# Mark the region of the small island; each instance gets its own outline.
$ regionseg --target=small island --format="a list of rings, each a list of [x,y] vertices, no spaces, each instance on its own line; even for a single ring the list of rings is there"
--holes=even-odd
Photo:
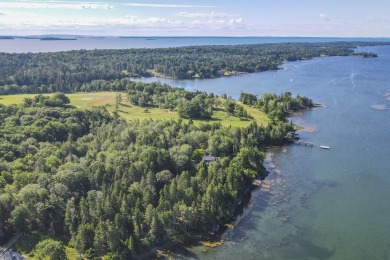
[[[16,38],[12,36],[0,36],[0,40],[12,40]]]
[[[374,58],[378,57],[377,54],[370,52],[356,52],[352,54],[354,55],[352,56],[359,56],[365,58]]]
[[[46,41],[59,41],[66,40],[64,41],[71,40],[78,40],[75,38],[68,38],[52,37],[43,37],[38,39],[41,39],[39,40]]]

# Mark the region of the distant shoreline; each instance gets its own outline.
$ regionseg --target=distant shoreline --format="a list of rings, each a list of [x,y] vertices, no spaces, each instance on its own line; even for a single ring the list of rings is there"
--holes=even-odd
[[[42,41],[57,41],[66,40],[64,41],[73,40],[78,40],[75,38],[66,38],[50,37],[44,37],[39,39]]]
[[[141,37],[121,36],[93,36],[71,35],[63,35],[49,34],[47,35],[4,35],[0,36],[1,43],[0,48],[0,52],[11,53],[30,53],[69,51],[87,49],[85,50],[102,49],[140,49],[182,47],[194,46],[229,45],[267,44],[280,43],[304,43],[343,42],[359,41],[366,42],[383,42],[390,43],[390,38],[352,38],[318,37],[214,37],[178,37],[146,36]],[[41,41],[40,39],[50,37],[59,38],[58,43],[64,42],[70,44],[54,44],[47,41]],[[7,44],[11,40],[18,40],[17,44]],[[72,41],[68,41],[68,39],[78,39]],[[30,40],[37,40],[33,42]]]

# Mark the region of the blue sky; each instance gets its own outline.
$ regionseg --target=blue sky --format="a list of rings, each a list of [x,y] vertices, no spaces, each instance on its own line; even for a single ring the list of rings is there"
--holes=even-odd
[[[275,36],[374,37],[390,37],[390,0],[384,0],[269,0],[242,0],[238,1],[226,0],[165,0],[129,1],[119,0],[115,1],[101,0],[90,1],[34,0],[18,0],[16,1],[0,1],[0,35],[66,34],[129,36]]]

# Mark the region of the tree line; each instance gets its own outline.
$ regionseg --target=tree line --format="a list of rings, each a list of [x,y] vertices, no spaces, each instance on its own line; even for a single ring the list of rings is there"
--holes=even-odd
[[[157,75],[179,79],[184,79],[197,77],[202,78],[210,78],[222,76],[226,73],[248,73],[269,70],[275,70],[285,61],[293,61],[322,56],[342,56],[353,55],[352,48],[365,45],[381,45],[389,43],[347,42],[333,42],[329,43],[283,43],[225,46],[200,46],[171,48],[104,50],[79,50],[49,53],[0,53],[0,95],[28,93],[48,93],[61,92],[68,93],[82,91],[82,85],[97,80],[103,80],[107,81],[132,76],[146,76]],[[376,55],[360,53],[361,56],[373,57]]]
[[[242,92],[238,100],[247,105],[252,106],[262,111],[268,115],[273,121],[285,121],[288,116],[292,113],[304,110],[310,108],[314,107],[314,103],[310,98],[298,95],[293,99],[291,92],[286,92],[280,95],[272,94],[268,93],[264,93],[262,97],[258,98],[256,95]]]
[[[158,82],[147,84],[149,83],[133,82],[126,79],[122,79],[121,82],[126,82],[125,87],[127,94],[128,101],[138,106],[145,107],[155,107],[177,111],[181,118],[202,119],[210,119],[213,113],[213,108],[216,104],[216,98],[213,93],[209,94],[205,92],[195,91],[187,91],[182,88],[177,88],[171,87],[165,84],[163,85]]]

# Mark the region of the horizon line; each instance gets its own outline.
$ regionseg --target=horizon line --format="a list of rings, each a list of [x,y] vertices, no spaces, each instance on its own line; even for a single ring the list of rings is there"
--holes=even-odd
[[[0,37],[12,37],[19,38],[28,37],[51,36],[56,36],[89,37],[102,37],[125,38],[152,38],[150,37],[157,38],[377,38],[390,39],[390,36],[285,36],[279,35],[281,36],[257,35],[251,35],[245,36],[239,35],[235,36],[229,35],[215,35],[211,36],[207,35],[191,35],[193,36],[185,35],[165,35],[161,36],[153,35],[105,35],[73,34],[60,34],[62,33],[56,34],[49,33],[47,34],[42,34],[20,35],[0,34]]]

